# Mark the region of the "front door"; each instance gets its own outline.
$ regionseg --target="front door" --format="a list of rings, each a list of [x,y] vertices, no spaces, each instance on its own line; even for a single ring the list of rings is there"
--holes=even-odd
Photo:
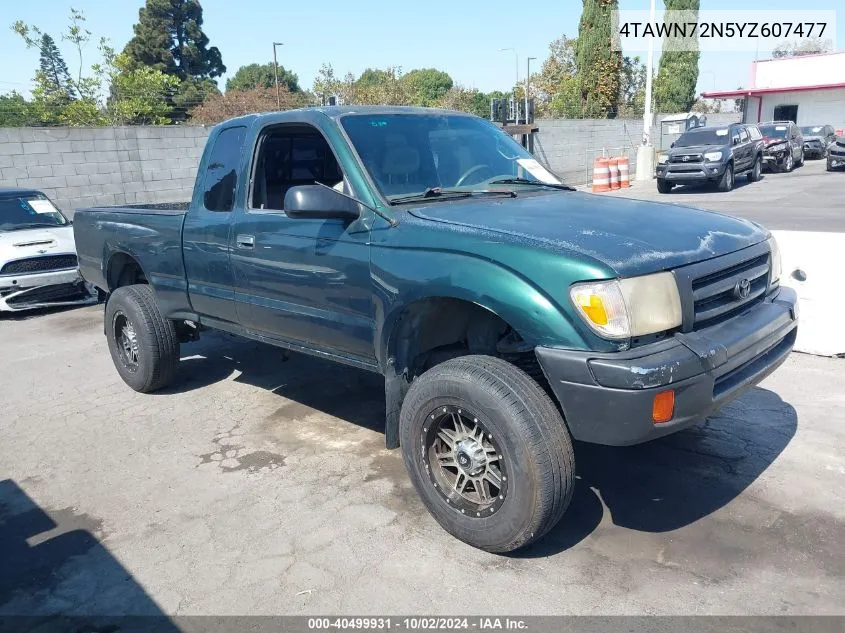
[[[369,261],[369,230],[365,220],[309,219],[287,217],[284,211],[284,195],[293,186],[318,182],[339,188],[349,187],[330,147],[317,128],[301,124],[271,126],[259,136],[246,208],[239,211],[233,225],[231,251],[235,282],[235,296],[240,322],[248,330],[261,335],[374,363],[372,294]]]
[[[202,162],[198,176],[199,185],[195,189],[193,202],[183,225],[183,248],[189,298],[194,311],[203,317],[208,317],[235,324],[237,320],[234,298],[233,274],[231,266],[229,249],[231,223],[238,177],[246,132],[246,128],[241,125],[222,129],[214,138],[209,140],[209,149]]]

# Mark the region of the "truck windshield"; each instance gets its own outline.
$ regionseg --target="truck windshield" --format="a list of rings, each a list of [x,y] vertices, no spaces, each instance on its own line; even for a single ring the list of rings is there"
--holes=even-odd
[[[444,114],[352,114],[341,117],[340,121],[365,167],[383,195],[389,200],[411,196],[435,189],[476,191],[486,190],[490,187],[515,189],[562,186],[561,181],[546,169],[524,148],[488,121],[468,116]]]
[[[776,138],[782,139],[786,138],[788,130],[788,126],[784,125],[768,125],[766,126],[760,126],[760,130],[764,137],[769,139]]]
[[[6,196],[0,197],[0,231],[9,231],[33,228],[63,226],[68,224],[68,220],[64,216],[43,194],[32,194],[21,197],[17,196]]]
[[[688,131],[681,135],[674,143],[674,147],[686,147],[704,145],[726,145],[730,143],[729,132],[728,128],[702,128]]]

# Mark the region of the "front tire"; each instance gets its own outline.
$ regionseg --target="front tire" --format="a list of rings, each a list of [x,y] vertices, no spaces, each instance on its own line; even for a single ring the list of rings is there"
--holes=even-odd
[[[785,173],[789,173],[793,170],[795,165],[794,162],[794,158],[791,151],[790,151],[786,158],[782,171]]]
[[[657,178],[657,186],[658,192],[662,194],[666,194],[670,192],[673,188],[673,184],[662,178]]]
[[[805,154],[802,148],[799,160],[796,162],[796,166],[803,166],[805,161]]]
[[[724,192],[728,192],[733,189],[734,181],[734,173],[732,164],[728,164],[725,169],[721,177],[718,182],[718,187],[719,191]]]
[[[136,391],[144,393],[152,392],[167,386],[175,376],[179,359],[179,343],[173,322],[164,318],[158,307],[151,287],[147,285],[131,285],[118,288],[109,297],[105,309],[105,329],[110,353],[117,371],[126,384]]]
[[[500,553],[513,551],[542,537],[557,524],[568,506],[573,492],[575,471],[572,442],[560,413],[546,392],[523,371],[501,359],[487,356],[465,356],[444,362],[426,372],[411,384],[402,406],[400,421],[400,439],[404,461],[412,482],[426,507],[443,528],[458,539],[483,550]]]

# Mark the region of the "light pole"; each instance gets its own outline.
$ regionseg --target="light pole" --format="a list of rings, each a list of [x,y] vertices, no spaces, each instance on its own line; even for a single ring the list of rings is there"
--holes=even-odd
[[[273,53],[274,69],[275,85],[277,101],[277,109],[281,110],[280,90],[278,72],[278,67],[276,49],[277,46],[281,46],[284,44],[280,42],[273,42]]]
[[[499,49],[499,52],[511,51],[514,53],[515,61],[515,72],[516,70],[514,89],[513,88],[514,102],[514,114],[515,122],[517,118],[517,99],[516,88],[519,84],[518,71],[518,54],[515,48],[511,47]]]
[[[525,84],[525,123],[528,124],[529,122],[529,99],[530,65],[530,61],[538,59],[535,57],[528,57],[527,62]]]
[[[654,52],[654,37],[650,33],[648,41],[646,85],[645,90],[645,106],[643,118],[643,130],[642,143],[638,150],[637,157],[636,180],[641,181],[649,180],[653,177],[654,169],[654,155],[651,137],[652,117],[653,66]],[[655,0],[650,1],[650,24],[654,24],[656,7]]]

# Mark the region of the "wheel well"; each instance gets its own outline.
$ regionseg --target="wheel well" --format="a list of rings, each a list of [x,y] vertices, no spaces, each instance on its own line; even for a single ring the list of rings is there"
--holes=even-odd
[[[120,287],[135,284],[148,284],[147,279],[139,263],[131,256],[125,253],[120,252],[113,255],[109,261],[106,278],[108,289],[110,292]]]
[[[510,362],[524,371],[551,394],[551,390],[539,364],[532,344],[524,340],[520,334],[503,319],[491,311],[470,301],[441,297],[421,300],[408,305],[395,322],[387,346],[387,365],[385,369],[386,421],[386,444],[389,449],[399,447],[398,424],[402,402],[412,380],[435,365],[456,357],[474,354],[494,356]]]

